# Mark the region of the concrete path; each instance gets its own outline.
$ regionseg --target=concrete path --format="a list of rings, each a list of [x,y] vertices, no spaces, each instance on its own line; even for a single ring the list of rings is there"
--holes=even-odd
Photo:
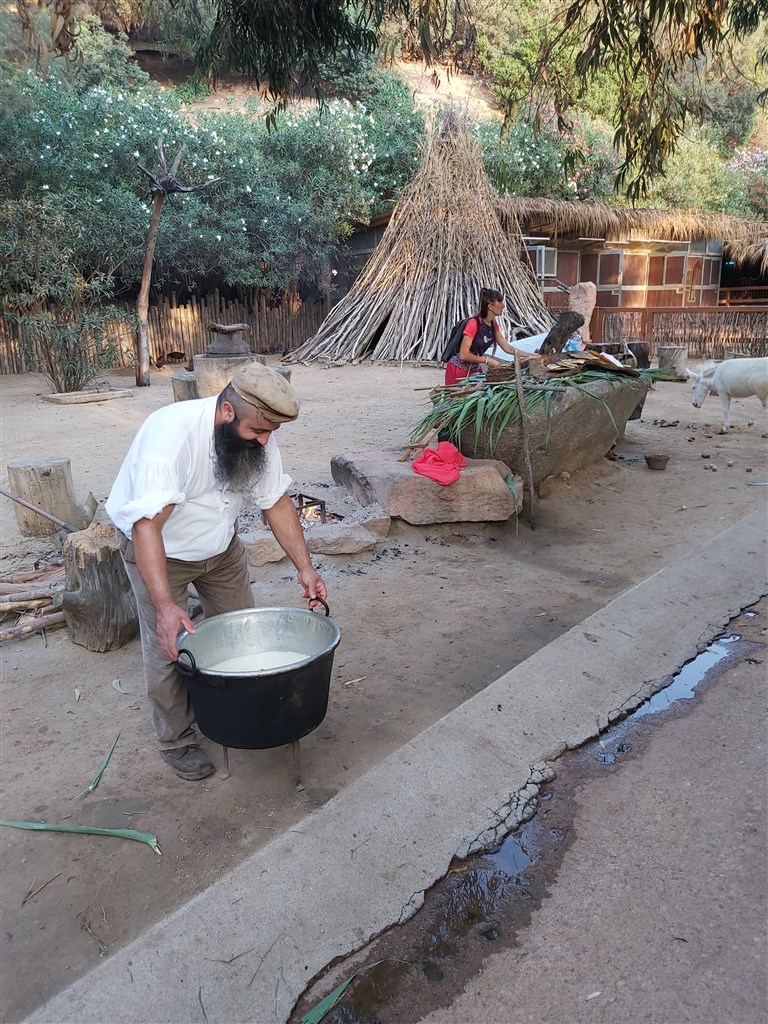
[[[446,871],[452,857],[479,848],[516,823],[537,790],[534,765],[580,743],[664,684],[665,680],[707,643],[734,614],[766,593],[766,514],[754,513],[707,545],[651,576],[521,664],[375,767],[290,831],[256,853],[206,891],[34,1012],[30,1022],[190,1022],[283,1022],[310,978],[332,959],[360,947],[372,935],[419,909],[425,890]]]
[[[570,833],[576,836],[544,901],[529,927],[518,933],[515,946],[490,957],[455,1002],[424,1017],[421,1024],[474,1024],[478,1022],[523,1022],[527,1024],[581,1024],[658,1022],[662,1024],[763,1024],[768,1018],[768,788],[766,663],[763,645],[751,661],[735,659],[689,708],[679,708],[679,717],[650,725],[651,735],[633,743],[634,757],[578,787],[576,812]],[[553,785],[554,796],[570,775],[568,767]],[[742,619],[735,632],[749,636],[749,624]],[[755,633],[765,629],[764,607]],[[382,1020],[398,1019],[380,1008]],[[764,631],[756,640],[767,643]]]

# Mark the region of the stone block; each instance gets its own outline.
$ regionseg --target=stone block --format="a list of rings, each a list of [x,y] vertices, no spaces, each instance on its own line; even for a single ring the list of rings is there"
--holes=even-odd
[[[245,547],[247,552],[249,564],[258,567],[270,563],[280,561],[287,556],[268,527],[239,534],[240,539]]]
[[[331,461],[331,470],[334,481],[347,489],[363,506],[377,502],[390,516],[401,518],[415,526],[446,522],[481,522],[506,520],[515,513],[515,499],[505,480],[511,471],[505,464],[493,459],[483,460],[468,459],[459,479],[446,487],[414,472],[411,462],[400,462],[400,452],[370,451],[334,456]]]
[[[321,524],[311,527],[305,534],[308,548],[311,554],[353,554],[372,549],[381,540],[378,536],[361,525],[349,525],[344,521]]]
[[[218,395],[230,381],[233,373],[242,365],[252,362],[267,363],[266,356],[251,354],[246,355],[226,356],[199,354],[194,355],[193,359],[194,371],[197,382],[199,397],[203,398]]]
[[[323,523],[313,522],[305,529],[305,536],[310,554],[353,554],[371,549],[388,534],[392,520],[378,504],[362,507],[348,499],[341,503],[345,508],[333,509],[346,517],[342,520]],[[287,557],[270,530],[266,525],[262,528],[239,533],[240,538],[247,550],[249,563],[256,567]]]

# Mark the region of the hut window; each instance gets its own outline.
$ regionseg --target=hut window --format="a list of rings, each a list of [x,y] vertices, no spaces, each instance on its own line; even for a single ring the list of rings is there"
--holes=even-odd
[[[543,246],[535,246],[532,251],[535,252],[536,264],[536,275],[540,282],[547,278],[552,278],[557,277],[557,249]]]

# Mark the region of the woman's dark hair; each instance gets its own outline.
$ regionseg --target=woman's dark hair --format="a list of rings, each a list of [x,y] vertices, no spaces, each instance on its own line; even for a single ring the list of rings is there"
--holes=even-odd
[[[493,289],[483,288],[480,293],[479,310],[479,317],[486,318],[488,311],[488,307],[491,302],[503,301],[503,296],[500,291]]]

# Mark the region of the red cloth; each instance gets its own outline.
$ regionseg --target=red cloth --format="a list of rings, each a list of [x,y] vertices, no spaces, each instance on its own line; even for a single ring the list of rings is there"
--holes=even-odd
[[[460,478],[460,469],[467,465],[466,461],[453,443],[444,441],[440,441],[435,449],[427,448],[412,464],[413,470],[418,474],[427,477],[446,487]]]
[[[446,364],[445,371],[445,386],[450,386],[464,379],[469,375],[470,371],[461,366],[451,361]]]

